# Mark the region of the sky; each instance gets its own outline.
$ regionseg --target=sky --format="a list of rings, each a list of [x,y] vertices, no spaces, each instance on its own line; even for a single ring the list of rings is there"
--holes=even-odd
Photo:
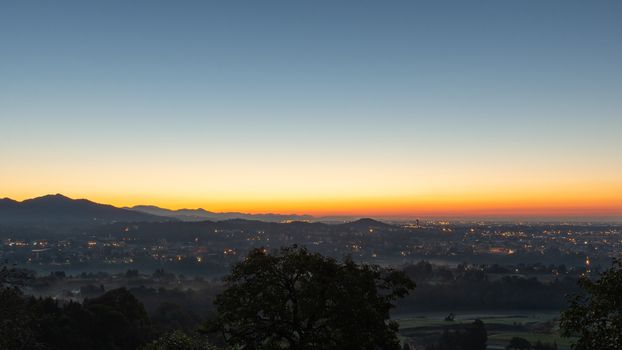
[[[120,206],[150,204],[171,208],[203,208],[215,211],[274,212],[325,215],[443,216],[622,217],[622,1],[236,1],[7,1],[0,2],[0,196],[21,200],[54,192]]]

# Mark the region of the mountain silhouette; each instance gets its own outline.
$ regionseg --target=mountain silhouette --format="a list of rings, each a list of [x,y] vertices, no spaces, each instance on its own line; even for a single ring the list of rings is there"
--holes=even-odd
[[[97,203],[86,199],[72,199],[61,194],[55,194],[25,200],[20,202],[9,198],[0,198],[0,225],[14,226],[53,227],[61,226],[70,227],[82,227],[86,225],[98,225],[119,222],[177,222],[182,221],[189,222],[212,221],[216,222],[227,221],[231,224],[239,221],[245,225],[262,222],[266,223],[291,222],[290,228],[297,226],[306,227],[305,222],[319,220],[310,215],[280,214],[252,214],[237,212],[212,212],[201,208],[172,210],[149,205],[141,205],[128,208],[120,208],[109,205]],[[366,231],[372,229],[394,230],[395,226],[368,218],[363,218],[357,220],[335,225],[335,229],[346,231]]]
[[[13,225],[17,224],[24,225],[31,224],[35,225],[48,224],[102,224],[114,222],[163,221],[171,220],[170,218],[162,217],[115,207],[110,205],[100,204],[84,199],[72,199],[60,194],[54,194],[30,199],[19,202],[8,198],[0,199],[0,223]]]
[[[362,218],[357,220],[338,225],[344,229],[357,230],[383,229],[388,229],[395,228],[395,226],[388,224],[369,218]]]
[[[311,215],[279,214],[270,213],[266,214],[252,214],[237,212],[212,212],[201,208],[195,209],[187,209],[171,210],[149,205],[139,205],[129,208],[125,208],[130,210],[154,215],[171,217],[183,221],[203,221],[207,220],[216,221],[220,221],[234,219],[239,219],[263,221],[273,222],[290,221],[304,221],[313,219]]]

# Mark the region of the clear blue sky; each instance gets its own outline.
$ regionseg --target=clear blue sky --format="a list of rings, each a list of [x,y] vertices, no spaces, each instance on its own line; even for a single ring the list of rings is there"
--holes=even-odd
[[[368,188],[370,197],[381,197],[388,181],[387,197],[396,196],[402,187],[407,195],[435,195],[443,185],[430,180],[440,177],[463,197],[479,187],[480,170],[505,175],[526,172],[504,185],[536,189],[555,182],[555,178],[530,179],[545,167],[558,168],[568,186],[604,182],[617,186],[622,160],[622,1],[556,1],[4,1],[0,3],[0,159],[14,178],[10,188],[0,188],[6,195],[25,196],[40,190],[91,196],[87,189],[99,184],[108,190],[139,188],[132,194],[137,200],[161,187],[172,186],[191,203],[200,203],[200,196],[227,196],[241,188],[262,196],[252,178],[274,175],[275,181],[266,183],[266,191],[294,193],[305,184],[316,193],[331,193],[330,178],[304,177],[309,161],[327,172],[343,173],[347,169],[363,169],[366,161],[383,170],[348,189],[358,193]],[[173,167],[207,177],[214,172],[245,172],[248,177],[233,175],[237,182],[215,176],[213,189],[198,177],[171,174],[140,189],[144,171],[132,171],[130,164],[157,173],[160,160],[168,160]],[[125,168],[125,177],[77,185],[64,183],[62,170],[91,177],[108,167]],[[281,163],[290,161],[294,180],[281,185],[277,173]],[[37,170],[52,177],[46,182],[28,175]],[[348,180],[337,176],[334,183],[348,185]],[[169,194],[152,199],[172,202]],[[253,165],[238,169],[232,162]],[[495,186],[481,190],[491,196]],[[196,187],[205,190],[193,198]],[[211,165],[198,168],[195,162]]]

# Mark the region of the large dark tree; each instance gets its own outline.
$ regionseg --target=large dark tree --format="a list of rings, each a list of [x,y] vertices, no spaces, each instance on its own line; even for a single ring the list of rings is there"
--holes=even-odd
[[[578,340],[574,349],[579,350],[607,350],[622,349],[622,261],[617,260],[611,268],[601,274],[598,280],[593,281],[586,277],[580,279],[579,284],[583,292],[572,299],[569,308],[561,314],[561,327],[565,336],[579,336]]]
[[[347,258],[342,264],[333,259],[309,252],[305,248],[294,247],[281,249],[277,254],[270,255],[261,249],[252,250],[244,261],[234,266],[230,275],[225,278],[226,290],[216,298],[217,318],[209,324],[212,331],[219,331],[229,345],[255,349],[401,349],[396,335],[398,328],[397,322],[390,321],[390,311],[395,300],[404,296],[414,288],[414,283],[401,272],[381,270],[378,266],[359,265]]]
[[[150,321],[143,305],[128,291],[124,288],[119,288],[108,292],[97,298],[85,300],[83,306],[91,318],[91,331],[96,338],[108,342],[109,348],[120,349],[134,349],[147,340],[151,336]]]

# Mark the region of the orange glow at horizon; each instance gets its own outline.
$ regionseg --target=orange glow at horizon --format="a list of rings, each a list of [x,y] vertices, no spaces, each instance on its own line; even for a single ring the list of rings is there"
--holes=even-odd
[[[159,197],[155,195],[113,195],[64,192],[63,194],[75,199],[84,198],[97,202],[122,207],[138,205],[155,205],[167,209],[200,208],[215,212],[240,212],[256,214],[263,213],[296,214],[307,214],[315,216],[357,216],[408,217],[548,217],[617,217],[622,219],[622,197],[616,194],[622,193],[622,187],[618,191],[609,193],[584,191],[580,193],[547,192],[543,194],[525,193],[515,193],[504,196],[465,194],[453,196],[443,194],[419,196],[369,197],[360,196],[334,198],[336,197],[296,199],[281,195],[269,200],[258,198],[212,198],[208,200],[201,198],[189,198]],[[45,194],[44,193],[12,197],[17,200],[23,200]]]
[[[228,159],[217,159],[210,163],[177,157],[163,165],[159,160],[113,159],[102,160],[74,159],[64,154],[62,159],[40,156],[26,163],[17,159],[9,159],[0,173],[0,196],[21,200],[49,194],[61,193],[72,198],[85,198],[93,201],[117,206],[154,205],[169,209],[200,208],[215,212],[232,211],[250,213],[308,214],[316,216],[336,216],[467,217],[542,217],[581,216],[622,218],[622,181],[619,163],[601,161],[578,168],[569,160],[550,166],[551,161],[521,160],[517,158],[511,162],[466,162],[448,165],[431,159],[420,167],[388,157],[343,160],[338,158],[315,159],[286,162],[265,158],[260,161],[248,155],[235,161]]]

